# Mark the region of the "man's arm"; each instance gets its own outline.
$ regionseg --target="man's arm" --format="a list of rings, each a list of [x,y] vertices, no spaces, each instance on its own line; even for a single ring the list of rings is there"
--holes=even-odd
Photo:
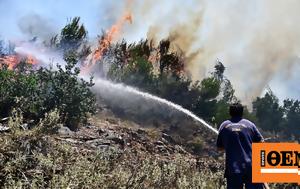
[[[223,133],[222,130],[223,132],[222,128],[223,130],[222,125],[219,130],[218,136],[217,138],[217,142],[216,146],[217,144],[217,149],[220,151],[224,151],[223,137]]]
[[[253,142],[264,142],[264,139],[260,132],[258,130],[256,126],[255,125],[254,123],[253,126]]]

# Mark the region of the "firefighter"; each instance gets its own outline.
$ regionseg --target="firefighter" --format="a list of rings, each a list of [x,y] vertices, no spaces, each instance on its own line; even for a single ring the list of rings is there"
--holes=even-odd
[[[245,186],[246,189],[263,189],[266,185],[263,183],[252,183],[252,142],[261,142],[264,140],[262,136],[256,127],[255,124],[248,120],[243,118],[243,106],[239,103],[235,103],[230,106],[229,112],[231,119],[224,121],[219,128],[219,132],[217,140],[217,146],[219,150],[225,150],[226,158],[225,169],[225,173],[224,175],[227,181],[227,189],[241,189]]]

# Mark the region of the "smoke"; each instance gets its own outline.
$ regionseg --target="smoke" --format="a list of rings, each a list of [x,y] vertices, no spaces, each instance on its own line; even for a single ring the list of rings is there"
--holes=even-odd
[[[18,22],[18,25],[21,31],[25,34],[30,37],[35,37],[39,36],[41,38],[45,40],[49,40],[52,37],[56,35],[57,29],[56,29],[54,24],[51,23],[48,19],[44,18],[39,15],[35,14],[29,14],[20,18]]]
[[[191,73],[193,79],[200,79],[204,77],[208,74],[207,70],[211,70],[217,58],[224,63],[227,68],[226,75],[232,82],[237,92],[237,96],[245,101],[249,104],[253,97],[259,96],[267,85],[275,78],[283,74],[288,78],[287,83],[295,67],[299,66],[300,38],[300,27],[298,23],[300,2],[296,0],[282,1],[265,0],[265,1],[256,0],[250,1],[231,0],[223,1],[212,0],[192,1],[153,1],[147,0],[142,2],[137,0],[130,3],[135,6],[128,6],[133,15],[134,21],[130,29],[126,30],[124,36],[126,39],[132,37],[132,31],[136,30],[155,41],[168,37],[173,41],[174,47],[181,50],[186,56],[186,65],[187,71]],[[282,72],[283,69],[288,71]]]
[[[152,39],[157,42],[164,38],[169,38],[173,43],[173,48],[184,53],[186,57],[186,71],[195,80],[205,78],[213,68],[216,58],[224,63],[227,68],[225,74],[232,82],[238,97],[249,104],[252,98],[261,95],[267,85],[271,85],[272,91],[284,98],[293,93],[293,97],[300,98],[296,87],[287,88],[286,86],[296,86],[300,78],[299,74],[295,74],[299,69],[300,27],[298,23],[300,1],[295,0],[281,1],[267,0],[263,1],[259,0],[248,1],[244,0],[228,0],[224,1],[212,0],[188,0],[184,1],[154,0],[101,1],[95,0],[88,1],[78,0],[75,5],[72,0],[60,1],[53,0],[37,1],[0,0],[0,10],[4,16],[0,18],[0,23],[3,27],[0,34],[5,37],[26,36],[26,40],[36,36],[43,40],[48,38],[55,33],[66,24],[68,18],[79,16],[89,32],[89,39],[93,39],[97,34],[101,33],[101,29],[108,29],[126,13],[132,13],[133,24],[127,24],[121,29],[119,39],[124,38],[130,42],[146,38]],[[69,5],[74,5],[71,10]]]
[[[29,55],[33,57],[39,63],[38,66],[41,67],[47,67],[52,66],[50,67],[56,68],[57,63],[58,64],[63,65],[65,64],[65,62],[63,58],[62,52],[55,51],[47,47],[42,43],[38,41],[34,42],[24,42],[20,44],[17,45],[14,50],[17,54],[22,55]]]

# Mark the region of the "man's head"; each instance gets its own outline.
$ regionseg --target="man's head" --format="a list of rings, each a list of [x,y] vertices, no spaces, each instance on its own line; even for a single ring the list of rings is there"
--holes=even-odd
[[[243,106],[239,103],[235,103],[231,105],[230,104],[229,113],[231,116],[231,117],[235,117],[242,118],[243,116]]]

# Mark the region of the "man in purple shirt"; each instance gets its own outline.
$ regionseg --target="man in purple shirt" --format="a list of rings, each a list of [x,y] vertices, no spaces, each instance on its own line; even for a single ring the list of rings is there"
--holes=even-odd
[[[229,112],[232,118],[223,122],[220,127],[218,136],[217,141],[217,147],[220,149],[224,149],[226,154],[226,160],[225,173],[224,175],[227,180],[227,189],[242,189],[244,184],[245,184],[246,189],[264,189],[264,184],[260,183],[252,183],[252,142],[263,142],[263,137],[257,129],[254,123],[246,119],[243,119],[243,106],[238,103],[234,104],[229,107]]]

